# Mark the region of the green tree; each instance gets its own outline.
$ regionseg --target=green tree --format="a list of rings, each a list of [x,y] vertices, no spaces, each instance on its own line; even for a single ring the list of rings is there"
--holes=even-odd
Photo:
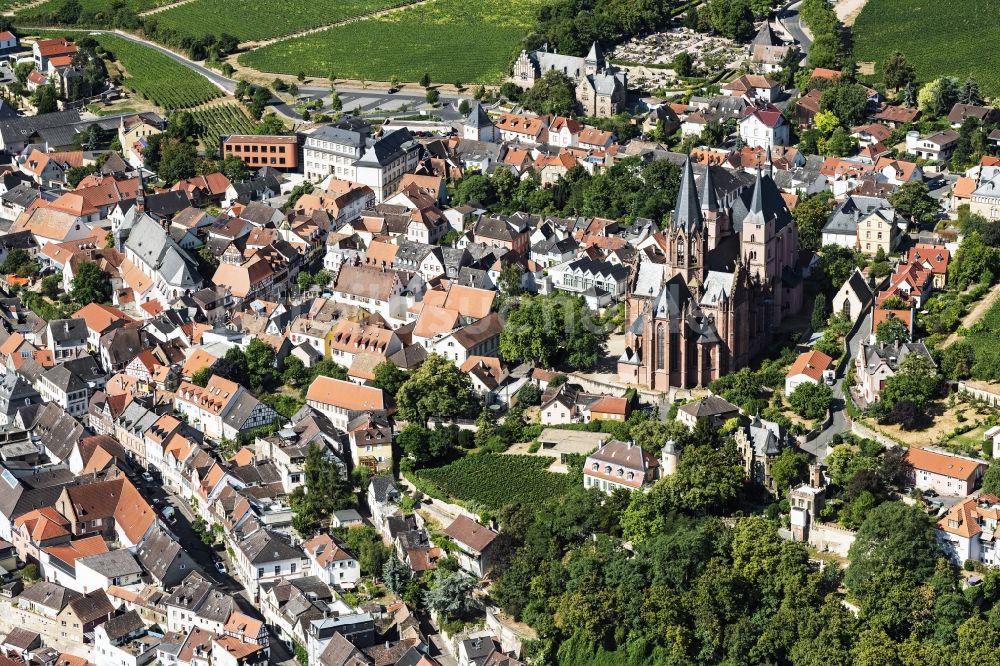
[[[474,608],[475,601],[472,593],[476,585],[475,581],[464,573],[456,572],[448,574],[440,569],[436,571],[434,585],[424,594],[424,602],[427,606],[449,619],[454,619]]]
[[[354,503],[350,486],[341,476],[339,467],[324,448],[312,442],[309,446],[303,467],[304,485],[295,489],[290,498],[290,503],[293,514],[292,525],[301,537],[307,538],[313,535],[316,530],[324,527],[333,511],[350,506]]]
[[[521,282],[523,277],[523,270],[518,264],[511,262],[502,262],[500,274],[498,280],[498,288],[500,295],[504,298],[510,298],[519,296],[522,292]]]
[[[982,485],[982,493],[1000,496],[1000,464],[994,463],[988,466],[986,471],[983,476]]]
[[[341,535],[349,550],[357,555],[359,566],[363,574],[367,576],[379,576],[384,572],[384,568],[391,555],[391,550],[383,544],[381,535],[373,528],[366,525],[348,529]]]
[[[947,114],[958,99],[958,93],[954,81],[948,77],[941,77],[924,85],[920,90],[917,96],[918,107],[927,117],[936,118]]]
[[[552,367],[559,363],[566,363],[574,368],[589,369],[594,367],[605,354],[608,332],[599,325],[580,299],[561,294],[527,297],[522,299],[514,310],[510,312],[501,334],[500,351],[504,358],[510,360],[519,359],[535,362],[544,367]]]
[[[401,561],[393,554],[386,562],[382,572],[383,581],[390,592],[397,596],[401,596],[411,579],[411,573],[410,568]]]
[[[832,390],[828,385],[809,382],[803,382],[796,387],[788,397],[789,403],[796,414],[804,418],[815,420],[823,418],[830,407],[832,396]]]
[[[820,100],[821,110],[833,112],[845,127],[850,127],[864,121],[866,114],[868,102],[868,94],[865,88],[858,84],[842,82],[828,87],[823,91]]]
[[[696,31],[699,25],[699,14],[696,6],[692,6],[684,14],[682,25],[689,30]]]
[[[472,388],[471,380],[466,373],[462,373],[454,363],[440,355],[430,354],[420,367],[401,385],[396,396],[399,418],[424,425],[432,417],[447,419],[468,415],[478,403]]]
[[[799,233],[800,245],[806,249],[817,250],[821,247],[822,229],[826,224],[833,209],[833,197],[832,192],[825,191],[803,197],[795,208],[794,215]]]
[[[395,397],[402,385],[406,382],[409,377],[409,373],[389,361],[384,361],[375,366],[373,370],[374,376],[373,386],[382,389],[387,394]]]
[[[718,450],[708,445],[694,445],[686,447],[681,454],[676,473],[668,478],[668,488],[672,504],[694,513],[701,513],[721,510],[735,499],[744,480],[744,472],[734,445],[730,442]]]
[[[107,303],[111,300],[112,289],[109,277],[101,270],[95,262],[85,261],[78,266],[72,281],[70,296],[75,302],[83,304],[94,303]]]
[[[779,490],[779,494],[783,494],[785,489],[797,486],[808,478],[808,466],[809,458],[808,454],[788,448],[780,453],[772,464],[771,472],[775,485]]]
[[[439,102],[440,95],[439,91],[435,89],[428,89],[425,95],[425,99],[428,104],[435,105]]]
[[[397,442],[400,448],[407,457],[413,460],[413,465],[416,469],[444,464],[448,459],[452,458],[462,436],[457,426],[439,427],[432,430],[416,423],[409,423],[397,437]]]
[[[825,294],[819,292],[814,301],[811,316],[811,325],[814,331],[818,331],[826,327],[828,317],[827,306],[827,300]]]
[[[901,320],[897,318],[890,318],[880,323],[876,330],[876,341],[880,343],[892,344],[898,342],[908,342],[910,338],[909,331],[905,323]]]
[[[572,115],[576,110],[578,106],[575,93],[575,84],[567,75],[557,70],[550,70],[535,82],[531,89],[526,92],[523,99],[523,106],[539,114],[553,114],[567,116]]]
[[[935,539],[933,525],[925,512],[916,507],[899,502],[885,502],[872,510],[861,526],[849,551],[850,565],[843,580],[851,591],[856,591],[892,564],[912,574],[918,583],[927,579],[934,572],[936,559],[941,555]]]
[[[429,88],[431,84],[431,78],[429,74],[425,72],[420,79],[420,85],[425,88]]]
[[[959,94],[959,102],[970,105],[983,105],[983,99],[980,92],[979,85],[975,77],[970,74],[967,78],[963,85],[962,90]]]
[[[54,112],[58,110],[58,92],[53,84],[47,83],[38,87],[35,91],[31,99],[32,104],[35,106],[37,115],[40,115]]]
[[[949,266],[949,283],[963,290],[972,283],[979,282],[991,285],[1000,270],[1000,249],[988,246],[984,241],[983,236],[977,231],[973,231],[963,239]]]
[[[159,158],[156,162],[156,174],[167,183],[174,183],[180,180],[191,177],[197,174],[198,155],[194,144],[186,140],[170,138],[159,142]]]
[[[469,115],[471,108],[469,104],[468,100],[462,99],[459,104],[458,108],[458,112],[463,115]]]
[[[290,354],[285,358],[283,363],[282,378],[283,383],[294,388],[302,388],[310,381],[310,375],[309,371],[305,366],[302,360],[298,357]]]
[[[14,274],[23,277],[34,277],[40,271],[40,267],[26,250],[18,248],[9,251],[5,259],[0,265],[0,272],[5,275]]]
[[[192,383],[201,387],[206,387],[213,375],[211,368],[202,368],[194,372],[191,379]]]
[[[232,183],[236,183],[244,181],[249,177],[249,169],[244,161],[235,155],[229,155],[222,160],[220,166],[220,170]]]
[[[718,32],[731,39],[742,42],[748,41],[754,33],[753,14],[749,0],[711,0],[707,7],[711,20],[712,25]]]
[[[896,374],[888,379],[880,395],[881,401],[889,409],[899,401],[911,401],[919,410],[923,410],[926,404],[937,392],[940,378],[932,361],[922,354],[918,353],[909,353],[899,364]]]
[[[825,141],[821,142],[821,151],[824,155],[833,156],[846,156],[853,152],[857,145],[857,140],[850,136],[847,130],[842,127],[837,127]]]
[[[258,392],[265,390],[273,385],[276,361],[276,354],[274,348],[269,344],[258,338],[254,338],[248,345],[244,353],[247,369],[247,377],[252,387]]]
[[[950,380],[956,381],[971,377],[972,368],[975,363],[975,350],[972,344],[964,340],[959,340],[942,350],[940,365],[942,373]]]
[[[60,291],[62,280],[62,276],[59,272],[45,277],[41,280],[40,290],[42,294],[50,299],[55,300],[58,296]]]
[[[672,66],[678,77],[691,77],[694,73],[694,60],[692,55],[686,51],[680,51],[674,58],[672,62]]]
[[[72,188],[76,188],[85,177],[98,171],[96,165],[85,165],[87,166],[73,167],[68,170],[66,175],[67,181]]]
[[[913,67],[909,62],[904,54],[897,50],[891,53],[887,59],[883,69],[883,83],[888,90],[896,91],[904,88],[916,82],[915,72]]]
[[[927,184],[921,180],[914,180],[903,184],[889,197],[892,204],[899,213],[908,218],[913,222],[932,222],[939,210],[939,203],[930,196]]]

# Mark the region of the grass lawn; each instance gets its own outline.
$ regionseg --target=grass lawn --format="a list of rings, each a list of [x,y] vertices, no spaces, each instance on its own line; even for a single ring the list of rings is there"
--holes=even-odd
[[[1000,41],[1000,8],[995,0],[869,0],[853,26],[854,54],[858,61],[876,61],[876,76],[881,77],[881,68],[888,55],[895,50],[903,52],[914,67],[919,81],[927,81],[943,74],[958,77],[960,84],[970,73],[976,77],[985,95],[1000,95],[1000,51],[994,48],[984,48],[983,44],[994,44]]]
[[[442,467],[420,470],[411,474],[411,478],[419,482],[428,483],[440,494],[456,500],[463,504],[474,503],[489,509],[498,509],[507,504],[517,501],[532,505],[567,492],[570,480],[567,476],[548,472],[546,468],[551,462],[551,458],[488,453],[469,455]]]
[[[953,437],[944,444],[945,447],[956,452],[979,457],[984,455],[983,448],[983,435],[989,426],[982,424],[967,432]],[[971,419],[973,415],[967,412],[967,416]]]
[[[954,405],[949,407],[947,401],[940,400],[930,403],[927,410],[933,419],[931,426],[924,430],[906,431],[897,425],[880,425],[872,419],[865,419],[865,425],[905,445],[917,447],[938,446],[963,455],[982,456],[982,437],[985,427],[980,425],[994,410],[987,407],[979,408],[957,399]],[[961,426],[975,426],[967,432],[960,435],[954,435],[955,429]]]
[[[405,82],[419,81],[425,72],[437,83],[476,83],[499,82],[505,75],[518,44],[530,28],[535,11],[544,0],[432,0],[431,2],[368,20],[362,20],[301,37],[278,42],[241,55],[238,60],[242,65],[266,72],[293,74],[303,71],[308,76],[327,76],[334,71],[339,78],[387,81],[394,76]]]

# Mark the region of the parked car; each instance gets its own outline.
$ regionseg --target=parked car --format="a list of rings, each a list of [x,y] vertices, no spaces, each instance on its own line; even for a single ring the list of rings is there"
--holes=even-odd
[[[171,524],[175,523],[177,519],[176,514],[174,507],[169,505],[164,505],[161,511],[161,514],[166,521]]]
[[[227,570],[225,564],[221,560],[217,560],[214,566],[217,571],[222,574],[226,574]]]
[[[933,489],[928,489],[923,492],[924,497],[937,497],[938,493]]]
[[[144,472],[141,477],[146,484],[150,484],[150,485],[154,483],[154,479],[152,475],[148,472]]]

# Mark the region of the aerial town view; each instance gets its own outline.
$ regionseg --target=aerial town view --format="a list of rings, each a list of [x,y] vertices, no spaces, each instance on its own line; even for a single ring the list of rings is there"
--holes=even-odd
[[[0,0],[0,666],[1000,666],[1000,55],[996,0]]]

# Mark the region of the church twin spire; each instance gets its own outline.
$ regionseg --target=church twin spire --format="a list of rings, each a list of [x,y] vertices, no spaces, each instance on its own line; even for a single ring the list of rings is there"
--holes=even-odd
[[[690,157],[685,162],[673,218],[673,227],[688,232],[702,228],[704,221],[701,209],[702,208],[695,182],[693,169]],[[713,200],[714,198],[714,188],[708,187],[707,190],[713,190]]]

